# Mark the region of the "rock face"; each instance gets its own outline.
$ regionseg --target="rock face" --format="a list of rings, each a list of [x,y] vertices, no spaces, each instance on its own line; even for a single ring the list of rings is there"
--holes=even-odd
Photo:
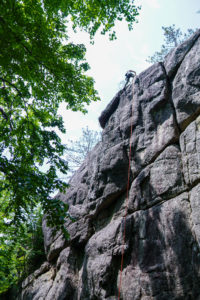
[[[118,289],[120,281],[121,256],[124,248],[124,258],[121,277],[120,299],[129,300],[200,299],[200,29],[191,38],[175,49],[167,56],[164,62],[155,64],[134,78],[133,84],[119,92],[101,115],[100,122],[104,128],[101,141],[88,156],[81,167],[72,178],[70,189],[64,194],[58,195],[62,200],[70,204],[70,213],[77,221],[66,220],[66,227],[71,237],[69,241],[65,241],[60,231],[53,238],[51,229],[47,227],[45,221],[43,225],[45,248],[48,261],[38,270],[24,281],[22,292],[18,299],[27,300],[83,300],[118,299]],[[126,194],[130,148],[131,144],[130,185],[128,200]],[[124,243],[123,238],[124,223],[126,231]],[[132,125],[132,134],[130,137],[131,123]],[[127,209],[127,217],[123,217]]]

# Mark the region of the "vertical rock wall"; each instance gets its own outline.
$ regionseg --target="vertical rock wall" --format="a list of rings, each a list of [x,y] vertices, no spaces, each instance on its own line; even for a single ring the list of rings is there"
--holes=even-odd
[[[128,214],[126,220],[126,232],[124,250],[124,261],[122,274],[121,299],[127,300],[168,299],[200,299],[200,29],[191,38],[175,49],[167,56],[164,62],[155,64],[137,76],[132,84],[117,94],[100,117],[100,123],[104,128],[101,142],[93,150],[71,180],[71,187],[66,193],[58,195],[63,201],[70,204],[70,212],[77,222],[66,221],[66,227],[70,234],[70,241],[65,241],[60,232],[54,237],[44,221],[43,225],[47,262],[38,270],[23,282],[23,290],[18,299],[49,300],[80,300],[117,299],[123,239],[123,218],[125,211],[129,148],[129,141],[132,147],[131,160],[130,189],[128,203]],[[133,132],[130,139],[131,124],[133,124]]]

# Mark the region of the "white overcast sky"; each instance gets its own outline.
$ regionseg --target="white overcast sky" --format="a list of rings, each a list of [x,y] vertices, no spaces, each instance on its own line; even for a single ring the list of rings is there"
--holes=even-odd
[[[88,114],[84,115],[78,112],[66,111],[65,106],[61,106],[60,112],[64,119],[67,132],[62,141],[66,143],[68,139],[76,139],[80,137],[82,128],[87,126],[91,129],[96,130],[100,130],[98,119],[101,112],[112,99],[118,90],[120,82],[124,80],[124,76],[127,70],[131,69],[135,70],[138,74],[147,68],[150,64],[145,60],[156,51],[160,51],[160,47],[163,42],[163,35],[162,26],[169,26],[173,24],[185,31],[189,28],[200,28],[200,14],[196,12],[200,10],[200,0],[137,0],[138,5],[142,6],[138,19],[138,23],[135,24],[133,30],[129,31],[125,22],[119,22],[115,28],[117,35],[117,40],[113,41],[109,41],[108,36],[97,34],[95,38],[95,44],[91,45],[87,34],[80,32],[72,36],[72,41],[78,43],[82,43],[86,45],[87,51],[86,58],[91,68],[88,72],[88,75],[92,76],[96,82],[95,86],[100,95],[101,101],[97,103],[92,103],[88,108]]]

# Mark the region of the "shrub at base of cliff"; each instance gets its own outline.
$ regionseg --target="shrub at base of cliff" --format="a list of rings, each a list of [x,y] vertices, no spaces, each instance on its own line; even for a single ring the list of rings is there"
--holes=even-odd
[[[46,259],[44,249],[42,227],[42,212],[40,206],[36,209],[35,209],[28,221],[24,222],[22,228],[16,228],[15,226],[4,221],[4,234],[1,234],[0,241],[0,299],[3,299],[4,292],[10,290],[12,294],[19,290],[15,286],[31,273],[35,271]],[[13,241],[13,236],[16,238]],[[8,298],[8,294],[6,293],[6,294]]]

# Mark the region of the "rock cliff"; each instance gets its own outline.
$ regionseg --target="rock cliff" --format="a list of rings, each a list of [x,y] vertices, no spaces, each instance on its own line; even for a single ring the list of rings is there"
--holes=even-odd
[[[67,242],[59,231],[53,238],[51,229],[47,227],[45,221],[43,225],[44,239],[47,261],[23,282],[23,289],[19,299],[28,300],[84,300],[117,299],[120,277],[121,255],[124,248],[124,260],[123,264],[120,299],[129,300],[200,299],[200,29],[188,40],[173,50],[163,62],[155,64],[134,78],[134,82],[117,94],[99,118],[103,128],[102,141],[98,143],[71,180],[71,187],[65,193],[58,196],[70,205],[70,214],[75,218],[76,222],[66,221],[66,227],[71,236]],[[130,147],[131,143],[130,187],[128,200],[126,196]],[[125,241],[123,246],[123,224],[126,228]],[[123,218],[127,207],[127,218]],[[131,123],[133,132],[130,138]]]

